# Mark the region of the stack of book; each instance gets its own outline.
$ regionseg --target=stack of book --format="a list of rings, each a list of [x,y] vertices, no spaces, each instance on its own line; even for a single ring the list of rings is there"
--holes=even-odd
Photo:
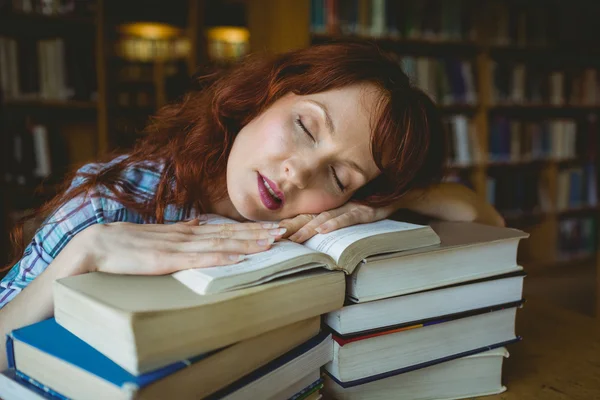
[[[345,273],[350,274],[361,261],[375,254],[413,250],[422,247],[439,245],[440,239],[431,227],[386,220],[347,228],[325,235],[319,235],[304,245],[286,241],[277,242],[269,251],[248,256],[246,260],[236,265],[183,271],[167,276],[127,276],[93,273],[65,278],[54,282],[54,318],[12,331],[8,339],[7,346],[10,370],[0,376],[0,397],[7,400],[37,395],[60,398],[217,399],[318,399],[323,385],[320,368],[334,359],[332,334],[321,328],[321,316],[343,307],[346,289]],[[212,215],[207,223],[234,222]]]
[[[516,262],[518,243],[526,234],[518,230],[474,224],[445,222],[431,225],[441,239],[441,245],[367,258],[354,271],[347,281],[347,299],[344,307],[329,314],[323,319],[333,337],[333,360],[325,366],[325,391],[336,399],[401,399],[463,398],[499,393],[505,390],[501,380],[503,358],[508,356],[505,346],[521,339],[515,333],[516,309],[522,304],[523,270]]]

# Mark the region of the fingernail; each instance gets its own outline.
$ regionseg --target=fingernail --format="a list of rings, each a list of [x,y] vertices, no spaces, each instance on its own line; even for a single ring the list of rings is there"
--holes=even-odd
[[[304,237],[304,235],[298,232],[297,232],[288,239],[292,241],[298,242],[302,241]]]
[[[202,214],[197,217],[197,219],[200,221],[204,221],[208,220],[208,216],[204,214]]]
[[[280,236],[284,234],[288,230],[285,228],[280,228],[278,229],[273,229],[268,231],[269,234],[273,236]]]
[[[257,244],[260,246],[264,246],[269,245],[274,243],[274,238],[269,238],[267,239],[261,239],[257,240]]]
[[[266,229],[278,228],[279,226],[279,224],[277,223],[261,223],[261,226]]]
[[[245,258],[244,255],[229,255],[229,259],[233,261],[240,261],[244,259]]]

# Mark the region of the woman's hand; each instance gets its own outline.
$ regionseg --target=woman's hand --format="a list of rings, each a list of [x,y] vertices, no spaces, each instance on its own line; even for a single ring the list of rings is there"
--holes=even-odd
[[[494,207],[482,199],[473,191],[462,185],[451,183],[440,183],[425,189],[416,189],[407,193],[395,203],[383,208],[375,208],[350,202],[336,209],[324,212],[320,214],[302,214],[294,218],[283,220],[279,224],[287,229],[287,235],[290,240],[301,243],[309,239],[317,233],[325,233],[356,224],[372,222],[387,218],[397,211],[404,209],[432,218],[451,221],[475,222],[497,226],[505,226],[504,220]]]
[[[84,254],[82,262],[83,268],[82,273],[96,271],[119,274],[162,275],[185,269],[211,267],[237,263],[243,259],[244,255],[265,251],[286,232],[275,223],[205,224],[199,225],[197,220],[169,225],[157,224],[112,223],[92,225],[74,237],[67,247],[72,244],[75,251]]]
[[[362,223],[367,223],[385,219],[396,211],[397,207],[391,206],[379,208],[375,208],[351,202],[349,202],[338,208],[318,214],[302,214],[297,217],[280,221],[280,226],[287,228],[287,234],[289,239],[295,242],[302,243],[318,233],[327,233],[342,228]]]

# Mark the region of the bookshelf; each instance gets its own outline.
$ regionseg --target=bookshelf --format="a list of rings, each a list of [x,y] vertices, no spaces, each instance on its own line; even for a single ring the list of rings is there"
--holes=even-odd
[[[371,0],[354,2],[339,0],[306,0],[295,3],[295,11],[281,12],[278,18],[285,28],[248,19],[252,37],[276,37],[271,41],[262,40],[252,46],[251,51],[279,52],[313,43],[322,43],[359,37],[373,42],[399,59],[414,82],[435,97],[446,120],[454,161],[448,163],[446,178],[468,184],[483,198],[495,204],[505,217],[508,225],[528,231],[532,236],[520,246],[519,261],[534,269],[584,260],[594,260],[600,264],[597,245],[599,208],[597,201],[597,136],[600,132],[595,121],[600,113],[600,91],[596,74],[600,73],[600,57],[593,38],[599,37],[597,23],[589,16],[598,14],[598,5],[586,4],[578,8],[559,0],[546,3],[532,1],[518,2],[454,0],[402,1]],[[434,87],[428,87],[432,76],[419,77],[419,72],[427,69],[444,72],[452,69],[453,59],[470,65],[472,76],[467,86],[476,93],[465,103],[465,90],[456,90],[462,80],[456,77],[434,78]],[[276,0],[262,0],[260,5],[249,4],[249,15],[258,14],[261,8],[282,9]],[[589,236],[578,243],[573,237],[583,232]],[[581,93],[586,87],[594,87],[593,92]],[[450,92],[452,99],[442,98]]]
[[[96,73],[97,65],[103,63],[89,43],[95,44],[102,11],[102,0],[85,2],[2,2],[0,13],[0,126],[2,146],[2,160],[0,186],[3,198],[1,210],[2,236],[0,240],[0,262],[8,261],[8,230],[16,220],[54,195],[60,178],[71,165],[88,161],[97,155],[104,136],[99,129],[99,110],[104,100],[102,87]]]
[[[141,4],[138,0],[125,3],[116,0],[32,1],[0,2],[0,160],[0,230],[0,265],[8,261],[9,250],[8,231],[15,221],[53,196],[64,174],[75,166],[88,162],[117,148],[128,148],[136,138],[137,131],[157,108],[170,98],[164,82],[170,79],[170,64],[150,62],[132,63],[119,57],[115,49],[118,38],[117,25],[142,18],[151,21],[150,11],[158,9],[160,2],[149,0]],[[176,19],[182,35],[190,44],[186,58],[178,61],[178,73],[182,80],[189,79],[198,64],[203,63],[205,51],[202,38],[204,0],[176,0],[169,4],[169,18]],[[160,98],[141,107],[119,107],[117,88],[125,87],[134,92],[160,92]],[[49,161],[48,169],[42,173],[34,173],[39,154],[31,150],[31,132],[36,126],[45,128],[43,154]],[[122,76],[122,68],[132,66],[151,70],[149,82],[145,83],[135,77],[127,82]],[[28,150],[16,161],[13,154],[16,145]],[[27,69],[32,62],[35,66]]]

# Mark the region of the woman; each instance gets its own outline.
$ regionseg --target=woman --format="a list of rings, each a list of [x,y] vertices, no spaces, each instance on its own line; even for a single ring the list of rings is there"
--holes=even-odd
[[[94,271],[125,274],[167,274],[180,269],[208,267],[240,262],[244,255],[265,250],[283,236],[301,242],[318,232],[323,233],[349,225],[382,219],[403,208],[437,218],[503,224],[495,210],[460,185],[438,184],[444,157],[442,124],[430,99],[413,86],[397,64],[371,45],[342,43],[312,47],[282,55],[272,60],[250,59],[227,73],[205,77],[181,101],[161,109],[146,130],[148,135],[131,153],[100,164],[89,164],[78,171],[68,190],[45,207],[43,211],[52,214],[23,252],[23,244],[16,242],[16,259],[13,267],[0,285],[0,334],[51,316],[53,311],[51,284],[57,278]],[[215,226],[199,224],[197,218],[206,213],[216,213],[245,223]]]

